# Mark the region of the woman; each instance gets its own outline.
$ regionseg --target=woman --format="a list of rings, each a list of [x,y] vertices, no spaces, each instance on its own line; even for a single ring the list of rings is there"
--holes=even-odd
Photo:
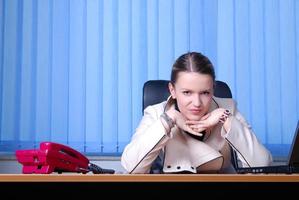
[[[148,106],[144,111],[144,115],[130,143],[126,146],[122,155],[121,162],[124,168],[130,173],[215,173],[213,172],[229,173],[234,172],[231,161],[231,152],[233,148],[236,151],[238,160],[242,166],[252,167],[269,165],[272,161],[272,157],[268,150],[259,142],[244,118],[237,109],[234,100],[229,98],[218,98],[213,96],[213,91],[215,80],[215,74],[213,66],[209,59],[205,56],[196,52],[189,52],[179,57],[173,65],[169,87],[171,95],[168,100],[152,106]]]

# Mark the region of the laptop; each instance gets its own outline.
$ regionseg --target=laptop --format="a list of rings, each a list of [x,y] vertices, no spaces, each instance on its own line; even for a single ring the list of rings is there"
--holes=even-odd
[[[283,165],[264,166],[256,167],[240,167],[239,168],[238,163],[235,163],[237,173],[242,173],[240,174],[249,173],[287,173],[285,174],[299,173],[299,122],[298,120],[295,133],[293,139],[290,149],[287,161],[287,163]],[[234,155],[236,159],[236,152]]]

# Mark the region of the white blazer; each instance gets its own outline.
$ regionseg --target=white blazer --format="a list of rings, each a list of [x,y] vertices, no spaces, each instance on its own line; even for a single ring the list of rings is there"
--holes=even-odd
[[[144,110],[144,115],[130,142],[124,149],[121,159],[121,164],[128,173],[150,173],[151,166],[158,156],[162,158],[163,162],[163,173],[177,173],[183,171],[187,171],[193,173],[197,173],[197,168],[203,164],[216,158],[223,157],[224,161],[222,167],[221,172],[226,173],[231,173],[232,166],[231,161],[231,152],[230,146],[237,151],[238,162],[242,166],[260,166],[269,165],[272,161],[272,157],[270,153],[259,141],[244,118],[237,110],[235,100],[228,98],[221,98],[213,97],[213,101],[210,108],[210,111],[214,110],[219,107],[227,109],[232,113],[231,127],[230,131],[226,133],[221,123],[217,125],[208,133],[207,133],[202,141],[195,139],[175,126],[172,130],[170,134],[167,134],[163,125],[160,119],[160,115],[164,112],[167,103],[169,103],[171,98],[167,101],[148,107]]]

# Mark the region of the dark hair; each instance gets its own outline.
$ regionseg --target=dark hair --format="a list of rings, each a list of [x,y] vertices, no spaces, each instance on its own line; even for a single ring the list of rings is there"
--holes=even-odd
[[[209,59],[207,57],[200,53],[196,52],[189,52],[182,55],[177,59],[173,65],[171,75],[171,83],[173,84],[176,82],[177,78],[179,72],[197,72],[203,74],[207,74],[211,76],[214,82],[215,80],[215,73],[213,65]]]

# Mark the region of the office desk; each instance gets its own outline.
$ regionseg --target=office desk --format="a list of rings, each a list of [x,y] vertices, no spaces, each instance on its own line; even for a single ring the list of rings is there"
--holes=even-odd
[[[120,195],[130,196],[143,193],[150,198],[156,198],[158,194],[166,193],[170,195],[183,195],[187,194],[196,195],[213,195],[213,197],[223,197],[223,195],[236,195],[236,191],[241,191],[249,197],[251,196],[256,198],[256,195],[260,196],[261,192],[274,195],[291,195],[291,193],[297,194],[299,186],[299,174],[290,175],[280,174],[274,175],[258,174],[260,175],[253,174],[237,175],[229,174],[141,174],[137,175],[133,174],[72,174],[64,173],[62,174],[0,174],[0,188],[1,194],[5,193],[14,197],[21,197],[38,193],[43,196],[51,197],[57,197],[57,195],[66,195],[75,197],[80,196],[86,197],[88,195],[92,197],[102,195],[106,195],[118,197]]]
[[[177,174],[82,174],[65,173],[61,174],[0,174],[0,182],[299,182],[299,174],[288,175],[284,174],[244,174]]]

